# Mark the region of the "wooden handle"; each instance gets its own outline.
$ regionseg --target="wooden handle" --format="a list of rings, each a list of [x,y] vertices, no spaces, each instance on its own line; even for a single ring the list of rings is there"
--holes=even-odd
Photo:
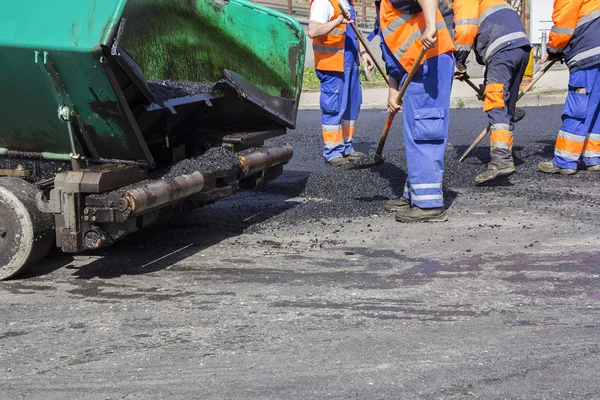
[[[551,60],[543,69],[543,70],[538,73],[526,87],[522,92],[521,91],[517,100],[518,101],[527,93],[532,90],[534,86],[548,71],[558,60]]]
[[[350,23],[351,27],[355,33],[365,49],[375,64],[380,73],[389,86],[389,80],[386,73],[377,59],[368,46],[366,40],[360,31],[354,23]],[[351,17],[349,12],[345,9],[338,0],[338,6],[343,15],[346,19],[350,20]]]
[[[404,96],[405,91],[406,91],[408,86],[412,80],[419,68],[421,63],[423,60],[427,52],[426,50],[422,50],[414,64],[409,74],[405,80],[398,94],[397,99],[397,103],[399,104]]]
[[[409,84],[418,70],[423,59],[426,53],[426,50],[422,50],[420,54],[404,82],[398,94],[397,99],[397,103],[401,102]],[[385,143],[389,132],[396,114],[394,113],[390,113],[387,119],[382,133],[380,139],[376,153],[375,158],[377,159],[381,159],[382,154]]]
[[[478,87],[467,77],[468,78],[464,78],[464,82],[466,82],[469,86],[473,88],[480,97],[484,95],[484,94],[479,87]]]
[[[464,160],[477,145],[484,139],[488,132],[489,128],[485,128],[480,134],[473,142],[470,146],[463,154],[460,158],[459,162],[465,161]]]

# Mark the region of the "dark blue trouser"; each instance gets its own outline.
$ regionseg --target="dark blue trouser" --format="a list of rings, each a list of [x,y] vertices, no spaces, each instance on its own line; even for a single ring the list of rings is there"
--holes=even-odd
[[[487,114],[490,127],[490,149],[491,163],[498,166],[513,162],[512,151],[514,128],[512,121],[523,77],[530,58],[530,50],[528,46],[500,51],[488,63],[485,74],[485,93],[484,110]]]

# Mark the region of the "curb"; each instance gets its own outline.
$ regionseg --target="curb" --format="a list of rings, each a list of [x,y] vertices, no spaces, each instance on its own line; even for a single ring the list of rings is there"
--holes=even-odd
[[[522,107],[531,107],[546,106],[564,104],[567,96],[567,90],[561,91],[537,93],[529,93],[517,104]],[[470,109],[475,108],[482,108],[483,104],[482,102],[475,98],[463,99],[454,97],[455,98],[451,98],[451,109],[462,109],[466,108]],[[320,104],[316,103],[308,103],[304,104],[300,100],[299,110],[320,110]],[[362,110],[382,110],[386,108],[381,104],[363,103],[361,107]]]

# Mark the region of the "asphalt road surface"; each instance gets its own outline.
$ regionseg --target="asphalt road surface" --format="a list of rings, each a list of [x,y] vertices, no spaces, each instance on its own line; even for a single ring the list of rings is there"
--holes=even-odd
[[[483,145],[460,166],[457,158],[486,124],[485,115],[476,110],[453,110],[445,185],[450,222],[438,224],[400,224],[382,210],[385,200],[400,195],[405,176],[399,128],[393,129],[386,148],[387,164],[366,170],[337,170],[325,165],[320,157],[320,122],[318,112],[300,112],[298,129],[284,138],[295,146],[296,154],[281,178],[259,191],[237,195],[163,226],[137,234],[101,252],[72,256],[54,252],[24,278],[0,284],[0,399],[600,399],[600,256],[600,176],[584,172],[568,177],[543,175],[535,171],[535,163],[552,157],[554,138],[559,127],[561,107],[527,109],[528,116],[518,127],[515,148],[518,173],[493,185],[476,187],[472,179],[484,169],[489,149]],[[357,127],[356,149],[373,153],[386,115],[381,111],[363,112]]]

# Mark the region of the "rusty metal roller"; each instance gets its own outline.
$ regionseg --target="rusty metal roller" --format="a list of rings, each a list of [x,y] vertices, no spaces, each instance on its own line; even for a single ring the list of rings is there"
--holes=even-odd
[[[188,175],[183,175],[172,178],[167,178],[150,182],[138,187],[128,190],[125,194],[131,208],[132,215],[138,215],[169,204],[176,201],[190,196],[200,192],[204,186],[204,177],[199,171]]]
[[[290,144],[285,144],[280,146],[264,148],[247,154],[239,155],[240,164],[243,176],[249,176],[255,174],[273,166],[284,164],[288,162],[293,155],[293,148]]]

